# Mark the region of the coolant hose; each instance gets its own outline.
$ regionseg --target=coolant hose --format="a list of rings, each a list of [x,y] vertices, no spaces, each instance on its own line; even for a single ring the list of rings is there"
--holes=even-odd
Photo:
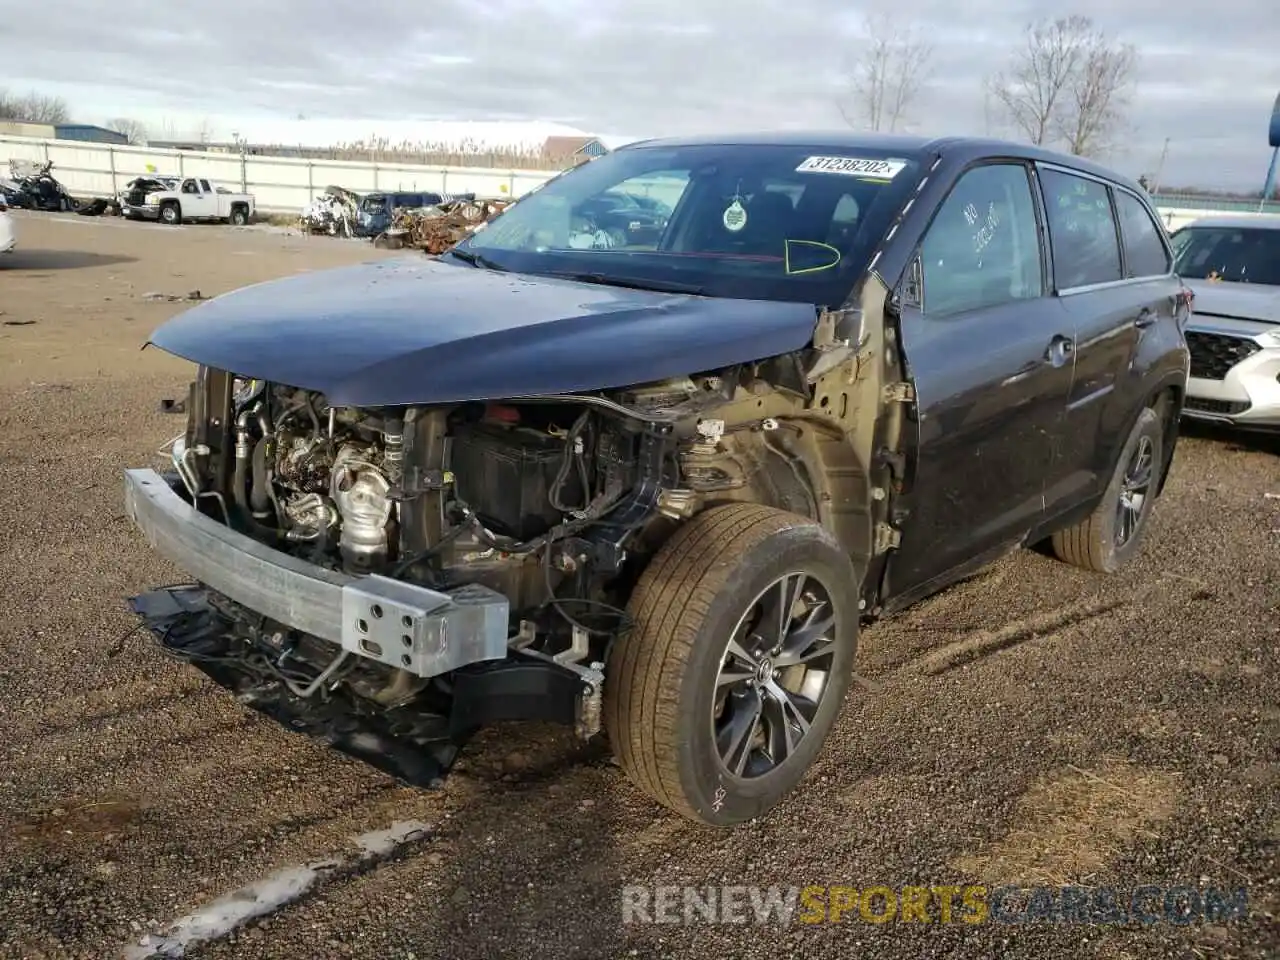
[[[232,485],[234,501],[244,519],[248,521],[251,516],[251,512],[249,508],[247,492],[247,484],[249,468],[249,458],[237,456],[235,463]]]
[[[272,510],[269,487],[268,468],[266,457],[269,446],[269,439],[264,437],[259,439],[253,450],[251,467],[252,473],[252,486],[250,496],[251,511],[255,517],[270,517]],[[237,491],[241,490],[243,486],[237,485]]]

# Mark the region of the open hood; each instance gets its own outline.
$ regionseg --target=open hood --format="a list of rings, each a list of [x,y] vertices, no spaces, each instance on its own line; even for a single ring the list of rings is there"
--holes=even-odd
[[[188,360],[241,375],[321,391],[334,406],[409,405],[597,391],[705,371],[798,350],[810,343],[818,313],[814,304],[709,298],[622,288],[483,269],[414,255],[292,277],[243,288],[195,307],[158,328],[149,343]]]
[[[1195,314],[1280,324],[1280,287],[1270,285],[1186,279],[1182,282],[1195,293],[1193,309]]]

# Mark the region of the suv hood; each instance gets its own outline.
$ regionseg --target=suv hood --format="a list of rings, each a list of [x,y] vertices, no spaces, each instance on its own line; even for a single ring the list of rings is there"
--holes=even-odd
[[[1280,287],[1269,285],[1184,279],[1183,283],[1195,293],[1193,312],[1198,315],[1213,316],[1280,324]]]
[[[664,379],[761,359],[801,349],[811,341],[818,313],[814,304],[710,298],[622,288],[484,269],[413,256],[302,275],[251,286],[217,297],[174,318],[153,333],[148,343],[188,360],[241,375],[321,391],[334,406],[408,405],[596,391]]]

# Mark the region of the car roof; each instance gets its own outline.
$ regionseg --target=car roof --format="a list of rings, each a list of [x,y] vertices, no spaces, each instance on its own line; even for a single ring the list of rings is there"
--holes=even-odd
[[[1199,218],[1185,225],[1187,227],[1219,228],[1232,229],[1249,229],[1280,230],[1280,215],[1268,214],[1253,214],[1251,215],[1218,215]]]
[[[985,137],[957,136],[926,137],[910,135],[821,130],[807,131],[750,132],[653,139],[633,142],[613,152],[646,148],[671,148],[689,146],[778,146],[801,147],[819,150],[847,150],[868,149],[880,151],[895,151],[919,157],[935,154],[945,157],[956,157],[963,162],[994,156],[1033,160],[1072,168],[1124,186],[1140,194],[1146,194],[1135,181],[1089,159],[1018,142]]]

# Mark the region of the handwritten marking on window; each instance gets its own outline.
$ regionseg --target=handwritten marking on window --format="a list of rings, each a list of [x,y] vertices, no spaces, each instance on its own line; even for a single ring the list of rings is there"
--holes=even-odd
[[[974,248],[975,253],[981,253],[991,242],[1000,223],[999,215],[993,202],[989,203],[985,219],[981,219],[981,215],[976,205],[971,202],[964,209],[964,215],[968,224],[977,229],[973,236]]]
[[[788,275],[807,274],[831,269],[840,262],[843,254],[835,247],[826,243],[816,241],[785,239],[784,244],[784,272]],[[804,262],[809,260],[819,261],[807,266],[799,266],[796,261]]]

